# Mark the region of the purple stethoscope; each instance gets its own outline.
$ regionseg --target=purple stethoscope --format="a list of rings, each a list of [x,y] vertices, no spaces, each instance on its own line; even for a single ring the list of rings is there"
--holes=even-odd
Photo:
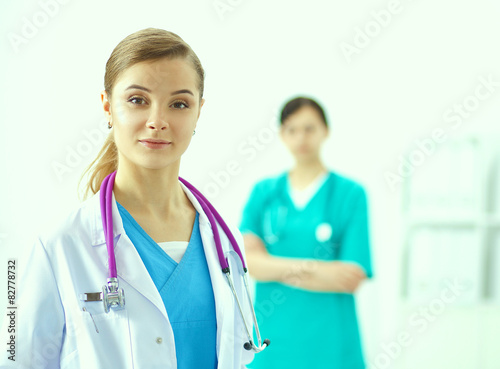
[[[248,340],[244,345],[244,349],[259,352],[265,349],[270,344],[270,340],[266,339],[262,342],[254,308],[250,293],[246,265],[240,249],[232,233],[220,215],[208,200],[193,186],[185,180],[179,177],[179,179],[192,193],[198,201],[208,218],[212,228],[218,257],[222,271],[225,275],[239,309],[245,328]],[[102,299],[106,313],[112,308],[119,309],[124,308],[125,302],[124,290],[118,286],[117,272],[114,251],[113,223],[112,214],[112,195],[116,172],[115,170],[103,180],[100,190],[100,204],[102,219],[108,254],[109,274],[107,281],[107,285],[103,285],[102,292],[96,301]],[[238,256],[241,262],[242,275],[249,303],[251,308],[252,316],[257,338],[258,346],[253,342],[251,327],[248,326],[238,297],[232,280],[230,277],[230,270],[228,261],[225,256],[223,251],[218,228],[217,223],[219,224],[229,240],[232,246],[234,251]]]

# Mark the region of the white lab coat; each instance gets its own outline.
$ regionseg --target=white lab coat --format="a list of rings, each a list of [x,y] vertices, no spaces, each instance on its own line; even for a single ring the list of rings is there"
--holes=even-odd
[[[120,287],[124,289],[126,302],[124,310],[112,310],[106,314],[102,302],[82,302],[79,295],[88,292],[100,292],[108,275],[108,257],[102,225],[98,193],[88,200],[48,237],[40,238],[31,251],[27,264],[18,268],[22,275],[18,285],[18,306],[16,348],[16,362],[9,361],[4,351],[0,357],[0,368],[16,368],[107,369],[112,368],[133,369],[177,368],[173,332],[161,297],[133,244],[124,232],[123,225],[115,201],[113,201],[114,236],[117,271]],[[225,369],[243,368],[253,359],[253,353],[243,348],[246,337],[243,323],[229,286],[219,264],[211,226],[199,203],[187,188],[181,185],[199,214],[200,231],[207,260],[216,304],[218,368]],[[234,278],[238,295],[243,304],[248,323],[252,322],[250,309],[237,268],[233,265],[231,272]],[[223,250],[231,250],[231,245],[219,226]],[[230,228],[242,249],[243,243],[241,235],[235,227]],[[6,327],[0,334],[4,344]]]

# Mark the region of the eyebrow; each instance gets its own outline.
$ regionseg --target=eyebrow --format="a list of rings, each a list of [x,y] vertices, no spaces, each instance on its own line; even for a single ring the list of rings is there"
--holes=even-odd
[[[132,89],[136,89],[143,90],[149,93],[153,92],[152,91],[146,87],[135,84],[133,84],[126,88],[126,90]],[[178,90],[171,93],[171,95],[186,93],[191,95],[194,96],[193,92],[191,90],[185,89],[180,89],[182,90]]]

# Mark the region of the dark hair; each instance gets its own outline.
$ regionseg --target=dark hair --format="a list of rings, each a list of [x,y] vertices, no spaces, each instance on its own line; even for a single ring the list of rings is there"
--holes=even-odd
[[[322,119],[326,127],[328,127],[328,125],[323,108],[314,100],[310,98],[302,97],[297,97],[287,102],[283,109],[282,109],[280,121],[282,125],[287,118],[301,108],[305,106],[310,106],[318,112]]]

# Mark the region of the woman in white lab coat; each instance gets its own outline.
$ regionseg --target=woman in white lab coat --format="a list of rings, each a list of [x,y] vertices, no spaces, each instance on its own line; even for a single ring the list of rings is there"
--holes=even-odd
[[[147,369],[162,368],[240,368],[252,360],[253,354],[243,348],[246,338],[243,322],[218,260],[211,225],[195,196],[178,180],[180,161],[193,136],[203,102],[204,73],[199,59],[189,46],[177,35],[163,30],[149,28],[135,33],[122,40],[112,53],[106,65],[105,86],[101,98],[110,133],[97,159],[91,164],[88,188],[94,195],[86,201],[55,230],[40,238],[32,249],[18,287],[19,294],[17,302],[19,308],[16,356],[15,363],[2,355],[0,367],[45,368],[142,368]],[[105,312],[102,301],[84,301],[85,294],[100,292],[108,277],[108,257],[102,224],[98,191],[104,178],[116,170],[112,207],[116,262],[119,284],[125,293],[125,308]],[[228,251],[231,247],[224,233],[220,231],[223,249]],[[243,303],[244,315],[251,321],[250,305]],[[243,247],[241,236],[235,227],[230,227],[238,242]],[[242,284],[235,278],[237,293],[243,298]]]

